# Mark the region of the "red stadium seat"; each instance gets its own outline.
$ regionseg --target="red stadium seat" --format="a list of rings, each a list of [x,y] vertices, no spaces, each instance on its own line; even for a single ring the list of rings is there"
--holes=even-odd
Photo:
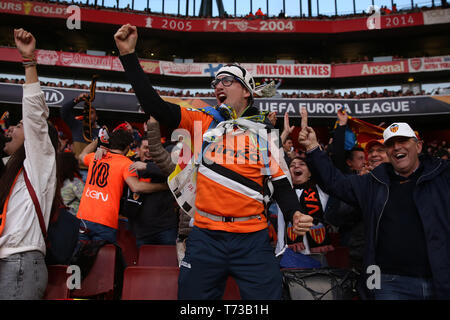
[[[236,282],[233,277],[229,276],[227,280],[225,291],[222,299],[225,300],[241,300],[241,298],[239,288]]]
[[[326,257],[329,267],[346,269],[350,267],[349,250],[347,247],[335,247],[335,251],[330,251],[326,253]]]
[[[116,258],[116,247],[111,244],[107,244],[100,249],[97,255],[95,262],[86,278],[81,282],[81,289],[76,289],[71,292],[71,297],[90,297],[94,296],[98,297],[102,297],[106,299],[112,299],[113,295],[115,274]]]
[[[48,273],[48,282],[46,290],[43,299],[48,300],[52,300],[69,299],[70,293],[67,284],[67,280],[69,276],[67,272],[67,265],[47,265]]]
[[[125,270],[122,294],[122,300],[177,300],[178,288],[178,283],[179,267],[136,266],[137,267],[129,267]]]
[[[178,262],[176,246],[174,245],[144,245],[140,247],[138,261],[138,266],[157,266],[178,267]]]
[[[123,257],[127,266],[132,266],[137,265],[138,254],[138,250],[136,244],[136,239],[132,232],[124,227],[120,223],[117,234],[117,244],[121,249]]]

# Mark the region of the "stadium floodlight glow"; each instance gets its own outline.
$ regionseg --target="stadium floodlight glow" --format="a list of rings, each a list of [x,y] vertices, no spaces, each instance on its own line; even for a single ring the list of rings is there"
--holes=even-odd
[[[409,77],[407,81],[410,82],[414,82],[414,78],[413,77]]]

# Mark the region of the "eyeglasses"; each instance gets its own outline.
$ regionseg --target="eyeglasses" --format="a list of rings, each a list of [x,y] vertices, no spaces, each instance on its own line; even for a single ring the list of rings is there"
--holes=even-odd
[[[213,80],[211,83],[211,88],[214,89],[215,89],[217,85],[221,82],[222,82],[223,86],[228,87],[232,85],[234,81],[238,80],[239,79],[233,76],[225,76],[225,77],[218,79]]]

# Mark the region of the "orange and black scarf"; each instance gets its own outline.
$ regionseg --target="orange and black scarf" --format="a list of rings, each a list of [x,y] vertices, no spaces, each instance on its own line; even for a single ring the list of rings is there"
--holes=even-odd
[[[90,87],[90,94],[86,97],[82,98],[85,102],[82,115],[83,113],[82,128],[83,138],[88,142],[92,142],[93,137],[92,136],[92,131],[93,123],[91,123],[92,103],[94,101],[95,97],[96,88],[96,84],[98,77],[98,75],[94,75],[91,82]]]
[[[319,194],[316,186],[314,184],[313,186],[305,187],[300,197],[300,204],[302,209],[302,213],[312,216],[314,218],[313,223],[314,225],[309,232],[305,235],[308,239],[308,244],[311,249],[330,245],[330,241],[324,220],[324,212],[319,198]],[[298,236],[292,231],[292,227],[289,227],[287,231],[287,243],[290,244],[301,242],[303,242],[303,236]],[[321,226],[318,222],[322,222]]]

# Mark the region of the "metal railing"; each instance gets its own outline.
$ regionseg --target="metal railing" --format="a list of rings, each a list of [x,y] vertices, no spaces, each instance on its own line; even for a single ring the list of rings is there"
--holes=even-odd
[[[342,16],[357,15],[367,13],[370,5],[374,5],[380,8],[385,7],[391,11],[395,5],[397,11],[409,11],[442,6],[448,3],[444,0],[332,0],[230,0],[135,0],[68,0],[64,1],[60,0],[49,0],[44,2],[67,4],[75,4],[83,6],[97,6],[100,8],[111,9],[159,14],[165,14],[181,16],[208,16],[204,14],[206,6],[210,11],[209,17],[246,17],[250,12],[254,14],[260,8],[267,18],[272,18],[281,17],[282,12],[284,17],[297,18],[302,17],[306,18],[326,16]],[[208,3],[207,6],[202,3]]]

